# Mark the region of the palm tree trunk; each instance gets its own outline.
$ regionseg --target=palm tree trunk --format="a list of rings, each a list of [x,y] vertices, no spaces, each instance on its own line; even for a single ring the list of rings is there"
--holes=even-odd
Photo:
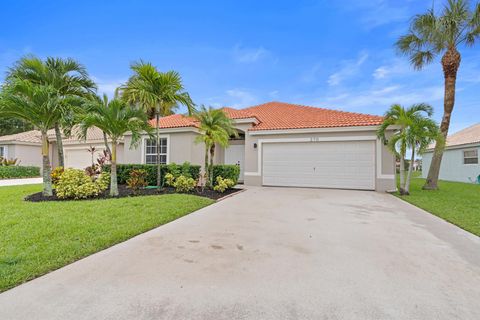
[[[400,155],[400,186],[399,191],[401,195],[403,195],[405,191],[405,154],[403,150],[401,150]]]
[[[64,167],[65,164],[64,159],[64,155],[63,144],[62,135],[59,124],[57,123],[56,122],[54,129],[55,127],[56,142],[57,146],[58,158],[58,162],[59,160],[58,166],[63,167]]]
[[[112,140],[112,144],[111,165],[111,179],[110,192],[110,196],[118,196],[118,192],[117,173],[117,155],[116,150],[117,144],[116,140]]]
[[[416,149],[412,148],[412,152],[410,162],[406,180],[405,185],[405,190],[404,194],[407,195],[409,195],[409,191],[410,187],[411,177],[413,169],[413,165],[415,156],[415,150]]]
[[[157,109],[155,113],[156,121],[156,147],[157,155],[156,159],[157,165],[157,188],[161,190],[162,185],[161,180],[161,173],[160,152],[160,130],[159,126],[160,114],[159,106]]]
[[[106,150],[109,156],[111,157],[112,153],[112,152],[108,144],[108,141],[107,136],[105,132],[103,132],[103,137]]]
[[[455,102],[456,81],[458,69],[461,61],[461,56],[454,46],[448,49],[444,56],[442,58],[442,66],[444,74],[444,111],[440,127],[441,136],[443,137],[443,141],[446,141],[448,133],[451,117]],[[438,181],[441,163],[443,155],[443,143],[436,142],[434,151],[427,178],[423,189],[428,190],[434,190],[438,189]]]
[[[53,194],[52,190],[51,173],[51,169],[49,155],[49,143],[47,133],[46,131],[42,131],[42,165],[43,187],[43,195],[46,196],[52,196]]]
[[[204,172],[205,186],[207,187],[211,187],[210,183],[209,166],[209,156],[208,158],[209,152],[209,147],[206,143],[205,145],[205,151],[204,168]]]
[[[214,185],[214,172],[213,168],[214,164],[215,143],[213,143],[210,147],[210,163],[209,174],[210,186],[213,187]]]

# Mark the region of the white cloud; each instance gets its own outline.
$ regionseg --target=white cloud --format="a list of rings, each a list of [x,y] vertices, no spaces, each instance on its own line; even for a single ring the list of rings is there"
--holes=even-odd
[[[398,75],[404,75],[409,73],[413,73],[415,72],[411,66],[404,60],[399,59],[395,59],[387,64],[381,66],[375,69],[372,75],[374,79],[379,80],[387,78]]]
[[[340,70],[330,75],[327,82],[330,86],[336,86],[346,79],[350,78],[356,75],[360,70],[360,68],[365,62],[368,58],[368,54],[366,51],[362,51],[356,60],[346,60],[342,62],[342,66]]]
[[[398,103],[407,106],[416,103],[432,103],[442,101],[443,97],[443,86],[434,86],[417,89],[406,88],[399,85],[384,87],[384,88],[361,91],[357,93],[344,93],[334,96],[327,97],[326,101],[334,104],[346,109],[359,109],[368,108],[374,110],[386,110],[391,104]]]
[[[226,107],[225,106],[239,109],[251,106],[257,104],[259,100],[257,96],[248,90],[240,88],[234,88],[225,91],[224,95],[220,96],[207,98],[208,104],[216,108]]]
[[[107,94],[108,97],[111,98],[114,96],[115,92],[116,89],[121,85],[127,81],[127,79],[109,79],[109,80],[98,78],[94,76],[92,76],[92,78],[96,83],[98,87],[98,94],[100,95]]]
[[[272,54],[268,50],[262,47],[254,48],[248,48],[242,47],[239,45],[234,46],[233,55],[235,61],[241,63],[254,63],[261,60],[268,58]]]

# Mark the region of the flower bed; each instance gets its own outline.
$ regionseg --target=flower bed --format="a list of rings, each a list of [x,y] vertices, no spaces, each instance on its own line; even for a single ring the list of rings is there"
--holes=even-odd
[[[155,188],[149,188],[141,189],[135,192],[131,189],[124,185],[118,185],[119,194],[116,198],[140,196],[146,196],[170,194],[178,193],[174,188],[170,187],[164,187],[163,189],[159,190]],[[212,199],[217,200],[226,196],[237,192],[243,189],[234,189],[236,188],[229,189],[222,193],[206,188],[203,190],[200,188],[196,188],[190,192],[186,192],[185,194],[195,195]],[[36,202],[47,201],[72,201],[74,200],[68,199],[61,199],[56,196],[55,189],[54,191],[54,195],[50,197],[44,195],[40,192],[25,197],[26,201]],[[107,199],[112,198],[109,194],[109,189],[96,196],[85,199],[75,200],[75,201],[101,199]]]

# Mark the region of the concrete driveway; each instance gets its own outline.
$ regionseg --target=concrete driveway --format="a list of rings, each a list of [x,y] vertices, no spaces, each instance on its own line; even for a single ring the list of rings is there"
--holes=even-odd
[[[372,192],[281,188],[251,188],[245,192],[32,281],[0,295],[0,319],[290,319],[480,319],[480,239],[389,195]]]

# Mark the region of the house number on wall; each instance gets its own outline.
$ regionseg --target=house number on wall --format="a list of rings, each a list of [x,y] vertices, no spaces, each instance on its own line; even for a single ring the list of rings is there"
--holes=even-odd
[[[312,137],[310,138],[311,142],[319,142],[320,140],[320,138],[318,137]]]

